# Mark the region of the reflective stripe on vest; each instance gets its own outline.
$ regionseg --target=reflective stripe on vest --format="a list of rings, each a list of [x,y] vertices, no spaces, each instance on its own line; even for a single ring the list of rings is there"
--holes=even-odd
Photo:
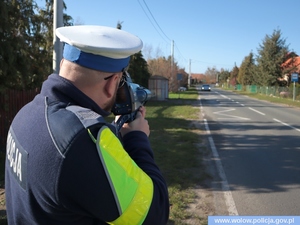
[[[153,195],[153,184],[151,178],[139,168],[124,149],[118,138],[114,134],[108,127],[104,126],[99,131],[97,137],[97,143],[96,143],[98,152],[103,165],[112,190],[114,194],[115,200],[118,207],[120,216],[116,220],[106,223],[113,225],[139,225],[143,223],[150,207]]]

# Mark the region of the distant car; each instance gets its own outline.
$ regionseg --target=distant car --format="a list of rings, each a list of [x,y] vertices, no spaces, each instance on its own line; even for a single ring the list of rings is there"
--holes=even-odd
[[[179,87],[178,91],[186,91],[186,87]]]
[[[201,87],[201,91],[211,91],[211,86],[207,84],[203,84]]]

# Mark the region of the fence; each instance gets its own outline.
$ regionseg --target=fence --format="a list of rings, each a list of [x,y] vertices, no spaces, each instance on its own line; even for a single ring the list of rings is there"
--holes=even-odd
[[[2,147],[5,146],[6,140],[7,135],[9,127],[14,117],[19,110],[26,104],[31,101],[34,97],[39,91],[37,88],[36,90],[24,91],[10,90],[0,91],[0,150],[2,150]]]
[[[280,87],[276,86],[266,87],[254,85],[249,85],[245,86],[238,84],[240,85],[232,86],[228,87],[230,88],[234,88],[239,91],[245,91],[251,93],[255,93],[264,94],[264,95],[280,97],[285,98],[291,98],[291,100],[294,96],[293,95],[294,90],[293,87]],[[296,87],[295,88],[295,100],[300,100],[300,87],[298,86]]]

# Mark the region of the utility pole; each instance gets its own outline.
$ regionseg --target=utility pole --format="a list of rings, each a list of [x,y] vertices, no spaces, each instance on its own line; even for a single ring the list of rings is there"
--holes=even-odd
[[[191,59],[189,59],[189,70],[188,83],[188,88],[190,88],[191,82]]]
[[[53,7],[54,14],[53,17],[53,47],[54,45],[53,52],[53,72],[59,74],[60,62],[62,58],[62,48],[63,46],[59,39],[55,34],[55,32],[56,28],[64,26],[63,25],[63,0],[54,0]]]
[[[171,91],[175,91],[173,89],[174,85],[173,78],[174,80],[173,76],[174,62],[174,40],[172,40],[171,47],[171,74],[170,79]]]

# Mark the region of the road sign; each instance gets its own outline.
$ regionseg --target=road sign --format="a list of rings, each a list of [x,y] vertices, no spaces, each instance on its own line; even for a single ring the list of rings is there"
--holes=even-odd
[[[292,73],[291,76],[291,80],[293,83],[293,101],[295,101],[295,83],[298,82],[298,73]]]
[[[292,73],[291,77],[291,81],[294,82],[298,82],[298,73]]]

